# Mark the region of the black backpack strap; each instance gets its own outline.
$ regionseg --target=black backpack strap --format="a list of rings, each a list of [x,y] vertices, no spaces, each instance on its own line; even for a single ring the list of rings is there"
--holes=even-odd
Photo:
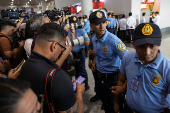
[[[1,35],[0,35],[0,37],[4,37],[8,39],[10,41],[11,47],[13,43],[7,36]]]
[[[45,94],[48,106],[49,107],[50,113],[57,113],[57,112],[54,106],[52,96],[52,86],[53,80],[55,73],[61,68],[56,69],[52,68],[48,73],[46,77],[45,84]]]

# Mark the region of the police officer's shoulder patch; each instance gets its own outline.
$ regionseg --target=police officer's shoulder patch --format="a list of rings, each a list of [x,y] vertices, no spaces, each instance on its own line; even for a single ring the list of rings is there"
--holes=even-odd
[[[88,37],[88,35],[89,34],[85,33],[85,37]]]
[[[118,45],[118,49],[121,51],[125,51],[126,49],[126,47],[124,43],[122,42],[121,41]]]

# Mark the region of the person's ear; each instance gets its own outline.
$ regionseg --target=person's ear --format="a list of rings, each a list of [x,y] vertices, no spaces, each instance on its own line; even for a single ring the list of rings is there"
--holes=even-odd
[[[56,50],[57,46],[57,42],[53,42],[51,45],[51,52],[54,52]]]
[[[133,46],[135,50],[134,42],[132,40],[131,43]]]
[[[90,24],[90,27],[93,31],[93,24]]]

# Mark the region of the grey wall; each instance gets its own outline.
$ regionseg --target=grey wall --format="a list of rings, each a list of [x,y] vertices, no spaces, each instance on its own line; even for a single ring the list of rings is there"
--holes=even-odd
[[[161,0],[160,9],[160,18],[161,16],[160,20],[160,24],[159,25],[161,29],[163,28],[170,27],[170,9],[169,11],[170,4],[170,0]]]
[[[105,7],[110,11],[114,11],[116,15],[117,14],[125,14],[126,16],[127,17],[128,17],[128,13],[131,12],[131,0],[105,0],[104,3],[104,7]]]

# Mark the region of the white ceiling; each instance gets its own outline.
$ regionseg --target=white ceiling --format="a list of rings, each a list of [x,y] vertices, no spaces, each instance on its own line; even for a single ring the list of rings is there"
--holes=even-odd
[[[30,0],[32,1],[28,0],[14,0],[13,3],[13,5],[26,5],[27,2],[29,2],[29,5],[37,5],[43,0]],[[7,6],[11,5],[12,0],[0,0],[0,6]],[[47,0],[47,2],[53,1],[55,0]],[[45,1],[46,0],[44,0],[44,1]]]

